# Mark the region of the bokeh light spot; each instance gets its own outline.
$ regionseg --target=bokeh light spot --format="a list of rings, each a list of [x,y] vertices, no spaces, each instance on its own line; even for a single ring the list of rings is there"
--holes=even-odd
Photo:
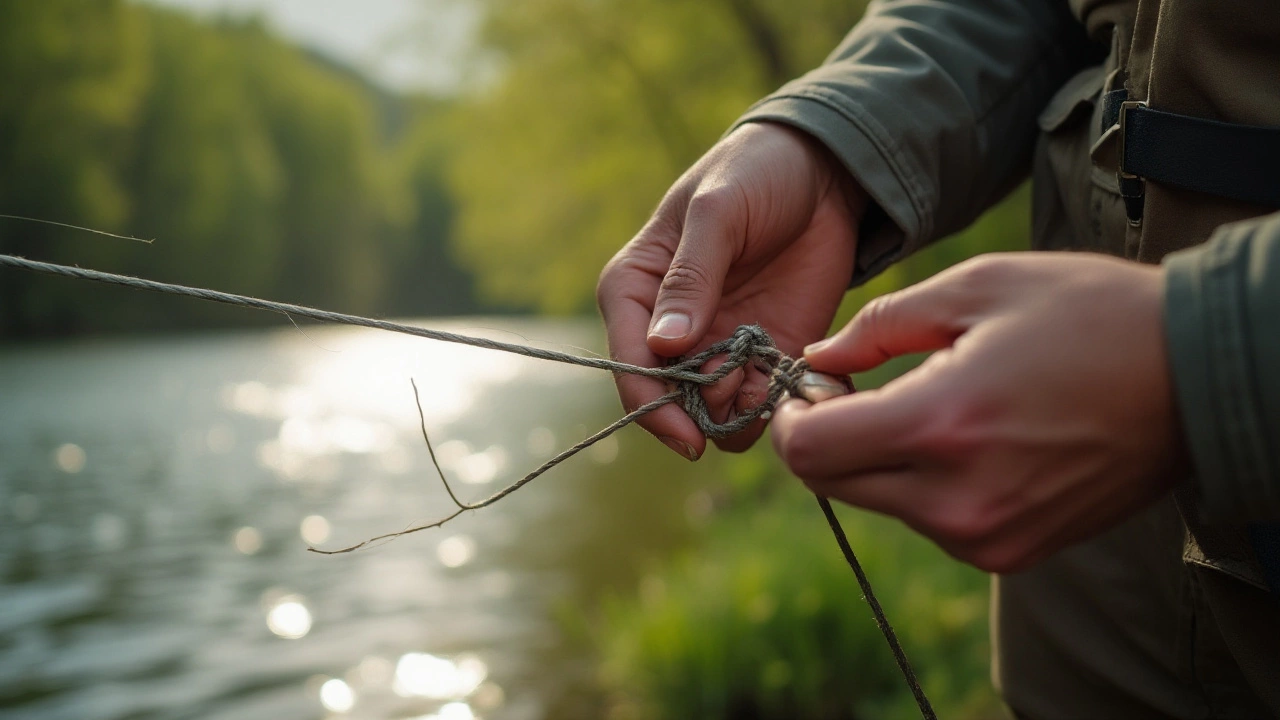
[[[463,656],[456,661],[424,653],[407,653],[400,658],[396,666],[393,691],[404,697],[421,697],[438,700],[454,700],[466,697],[477,690],[487,677],[488,669],[483,661],[472,655]]]
[[[619,453],[619,445],[616,437],[612,436],[608,436],[598,441],[589,447],[587,452],[591,459],[600,464],[611,464],[616,460]]]
[[[79,473],[84,469],[87,459],[85,451],[78,445],[71,443],[66,443],[59,446],[54,453],[54,462],[57,467],[66,473],[73,474]]]
[[[254,555],[262,548],[262,540],[261,533],[255,528],[246,526],[238,529],[233,535],[232,541],[237,551],[245,555]]]
[[[324,682],[320,689],[320,702],[327,710],[337,713],[347,713],[355,706],[356,696],[352,688],[344,680],[333,678]]]
[[[468,563],[474,558],[476,547],[474,541],[466,535],[455,535],[442,540],[437,547],[437,557],[443,565],[450,568],[456,568]]]
[[[555,451],[556,440],[554,432],[550,428],[543,426],[539,426],[532,429],[528,434],[526,442],[526,448],[530,455],[539,458],[549,457]]]
[[[331,530],[330,524],[324,516],[316,515],[311,515],[304,518],[300,525],[300,535],[304,541],[313,546],[318,545],[324,542],[329,538]]]
[[[268,628],[277,636],[288,639],[297,639],[306,636],[312,627],[312,616],[300,597],[295,595],[289,595],[281,598],[269,611],[267,617]]]

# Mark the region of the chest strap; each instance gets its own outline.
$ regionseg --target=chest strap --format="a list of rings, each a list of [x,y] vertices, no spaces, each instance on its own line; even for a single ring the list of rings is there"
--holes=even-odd
[[[1123,89],[1103,94],[1103,131],[1120,125],[1119,180],[1129,222],[1136,225],[1141,223],[1144,181],[1148,179],[1184,189],[1271,208],[1280,208],[1280,128],[1228,123],[1150,109],[1142,102],[1127,100]]]

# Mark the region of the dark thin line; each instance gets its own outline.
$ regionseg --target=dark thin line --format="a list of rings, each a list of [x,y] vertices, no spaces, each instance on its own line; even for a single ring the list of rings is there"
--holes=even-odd
[[[834,534],[846,561],[854,573],[867,602],[871,608],[876,622],[888,644],[898,666],[913,695],[922,716],[925,720],[938,720],[936,715],[897,637],[873,591],[872,586],[850,545],[829,501],[824,497],[815,495],[825,517]]]
[[[9,214],[0,214],[0,218],[22,221],[66,228],[114,238],[134,241],[146,244],[153,244],[155,240],[126,235],[113,233],[77,225],[56,221]]]

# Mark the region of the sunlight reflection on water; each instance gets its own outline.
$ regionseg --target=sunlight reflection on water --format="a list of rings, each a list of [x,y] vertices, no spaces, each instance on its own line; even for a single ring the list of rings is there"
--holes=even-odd
[[[475,655],[464,655],[455,660],[419,652],[403,654],[397,663],[393,689],[399,695],[406,697],[414,696],[437,700],[454,700],[467,697],[479,688],[488,675],[487,665]]]
[[[532,720],[553,716],[550,706],[580,657],[547,663],[559,633],[550,609],[563,600],[571,567],[616,567],[567,553],[596,527],[597,511],[576,510],[586,484],[614,494],[628,486],[599,470],[620,457],[620,444],[612,438],[512,499],[434,531],[335,559],[307,554],[305,544],[338,547],[446,514],[452,507],[430,464],[409,379],[417,380],[425,422],[443,469],[463,499],[474,501],[531,469],[569,442],[616,416],[608,375],[468,348],[358,331],[311,328],[180,340],[124,341],[0,352],[0,527],[0,693],[14,708],[0,708],[0,720],[192,716],[225,720],[325,717],[325,713],[378,720]],[[594,342],[590,324],[528,323],[527,334],[582,345]],[[625,509],[630,519],[660,494],[648,490]],[[432,323],[471,334],[486,334],[466,326]],[[606,518],[603,532],[628,533]],[[622,541],[614,535],[590,548]]]
[[[355,706],[357,696],[349,685],[341,679],[331,678],[323,683],[319,692],[321,704],[329,711],[339,713],[347,713]]]
[[[437,545],[437,556],[443,566],[450,568],[456,568],[466,564],[474,558],[476,551],[475,542],[469,537],[465,535],[455,535],[444,539]]]
[[[262,548],[262,537],[260,532],[256,528],[250,527],[242,527],[235,532],[232,539],[233,544],[238,551],[245,555],[254,555]]]
[[[287,639],[298,639],[307,635],[312,626],[312,615],[300,596],[292,595],[287,595],[278,599],[268,612],[266,619],[267,626],[277,636]]]
[[[331,529],[328,520],[324,517],[320,515],[309,515],[303,519],[300,525],[300,536],[308,545],[315,546],[323,544],[330,536]]]

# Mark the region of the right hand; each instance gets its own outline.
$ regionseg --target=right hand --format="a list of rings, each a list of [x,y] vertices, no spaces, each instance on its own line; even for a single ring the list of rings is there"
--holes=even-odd
[[[618,361],[649,367],[661,366],[665,359],[696,352],[728,336],[741,324],[760,323],[773,337],[782,351],[794,355],[826,334],[851,276],[858,225],[867,199],[836,159],[810,136],[784,125],[764,123],[745,125],[717,144],[674,184],[644,228],[604,267],[596,295],[606,326],[611,356]],[[757,404],[766,396],[768,376],[750,365],[734,371],[716,385],[702,389],[711,415],[720,423]],[[694,461],[705,451],[706,439],[690,418],[676,405],[667,405],[637,421],[680,455]],[[623,405],[629,411],[667,392],[659,380],[622,374],[616,380]],[[716,442],[723,450],[744,451],[762,434],[763,420],[737,435]],[[703,370],[708,371],[724,361],[712,360]]]

